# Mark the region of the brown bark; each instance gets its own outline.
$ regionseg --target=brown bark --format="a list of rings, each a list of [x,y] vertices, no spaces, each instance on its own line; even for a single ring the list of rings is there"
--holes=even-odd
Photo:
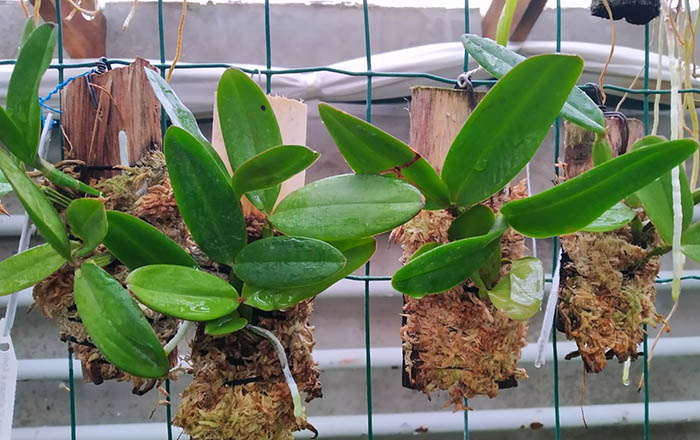
[[[67,86],[64,94],[62,119],[65,137],[64,147],[66,159],[76,159],[86,162],[87,168],[81,177],[87,179],[113,176],[119,172],[110,169],[118,165],[133,165],[148,151],[162,150],[161,114],[160,105],[145,75],[144,68],[154,69],[145,59],[137,58],[131,65],[106,72],[102,74],[91,74],[87,76],[91,85],[83,78],[76,79]],[[119,131],[125,131],[128,142],[128,163],[122,164],[120,157]],[[94,106],[89,89],[93,91],[98,106]]]

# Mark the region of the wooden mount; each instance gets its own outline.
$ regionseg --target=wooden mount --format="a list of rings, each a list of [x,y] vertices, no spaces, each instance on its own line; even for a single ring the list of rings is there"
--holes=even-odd
[[[411,89],[410,124],[410,146],[421,155],[440,173],[446,156],[452,143],[477,104],[485,94],[456,89],[418,86]],[[415,388],[406,369],[404,352],[402,359],[402,386],[411,389]],[[406,315],[402,315],[402,327],[406,325],[407,321]],[[409,355],[414,359],[418,358],[417,352],[413,352]],[[403,295],[403,302],[406,303],[407,297]]]
[[[86,162],[88,169],[85,178],[95,178],[110,177],[118,172],[109,169],[116,165],[133,165],[147,152],[162,149],[161,115],[160,105],[145,75],[144,68],[156,69],[143,58],[137,58],[131,65],[111,70],[101,74],[93,74],[73,80],[66,88],[64,93],[62,122],[64,130],[64,151],[66,159],[74,159]],[[125,131],[128,142],[128,164],[122,164],[120,156],[119,131]],[[94,105],[89,89],[93,90],[97,106]]]

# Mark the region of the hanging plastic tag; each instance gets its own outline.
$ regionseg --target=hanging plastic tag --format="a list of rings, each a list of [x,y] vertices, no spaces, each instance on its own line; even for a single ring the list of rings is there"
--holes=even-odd
[[[2,332],[0,332],[0,439],[11,439],[16,388],[17,370],[18,365],[12,341],[10,336],[2,336]],[[5,325],[4,318],[0,322],[0,329],[3,329]]]

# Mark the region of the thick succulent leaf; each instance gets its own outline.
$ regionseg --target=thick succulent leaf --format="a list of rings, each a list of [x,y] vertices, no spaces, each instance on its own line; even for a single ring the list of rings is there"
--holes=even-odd
[[[445,159],[442,176],[450,191],[452,201],[461,206],[469,206],[486,199],[502,188],[522,170],[535,153],[544,139],[581,72],[583,65],[582,59],[576,56],[556,55],[540,55],[528,59],[517,65],[495,85],[478,105],[453,142]]]
[[[602,135],[598,134],[592,146],[592,155],[594,167],[595,166],[599,165],[613,158],[612,152],[612,148],[608,140],[606,135]]]
[[[486,234],[459,240],[444,244],[422,254],[410,261],[392,276],[392,286],[398,291],[410,296],[420,298],[428,294],[443,292],[460,284],[481,267],[491,254],[493,250],[489,245],[500,237],[507,228],[507,225],[499,215],[491,230]]]
[[[681,240],[682,246],[682,250],[685,255],[697,262],[700,263],[700,221],[690,226],[683,234]]]
[[[623,203],[619,202],[605,212],[591,223],[582,229],[582,231],[589,232],[606,232],[618,229],[624,226],[632,220],[636,216],[636,212]]]
[[[232,179],[232,185],[235,193],[240,196],[251,191],[266,189],[280,184],[309,167],[317,160],[320,154],[304,146],[292,145],[282,145],[271,148],[256,155],[241,164],[235,172]]]
[[[236,257],[233,269],[237,276],[246,283],[261,287],[275,289],[301,287],[320,282],[340,271],[346,264],[345,258],[340,251],[328,243],[311,238],[278,236],[266,238],[255,241],[244,248]]]
[[[71,229],[71,233],[81,239],[83,243],[83,247],[79,252],[80,257],[86,255],[97,247],[103,240],[107,234],[108,226],[106,212],[103,204],[100,200],[83,198],[75,200],[70,204],[66,212],[66,217]]]
[[[670,171],[634,193],[641,203],[647,215],[664,241],[668,244],[672,243],[674,224],[672,185],[672,172]],[[681,203],[683,217],[682,222],[682,230],[685,231],[689,226],[692,220],[694,205],[693,197],[684,167],[680,166],[680,173]],[[665,142],[665,139],[657,136],[648,136],[634,143],[633,149],[638,149]]]
[[[233,312],[220,318],[206,322],[205,327],[205,332],[210,335],[217,336],[229,334],[242,329],[248,324],[248,320],[240,315],[237,311]]]
[[[448,189],[445,184],[437,173],[427,161],[403,142],[371,124],[354,116],[326,104],[322,103],[318,106],[320,116],[346,161],[353,171],[359,174],[377,174],[390,171],[398,171],[403,178],[418,187],[423,193],[433,209],[440,209],[450,205]]]
[[[29,17],[26,22],[23,31],[22,38],[20,44],[20,48],[23,46],[28,39],[32,32],[36,29],[35,22],[33,17]]]
[[[302,287],[290,289],[269,289],[261,288],[247,284],[244,285],[242,295],[245,299],[245,304],[267,311],[286,309],[304,300],[318,295],[343,278],[359,268],[369,260],[376,248],[376,241],[372,236],[359,239],[351,240],[331,241],[330,244],[340,251],[346,259],[346,264],[342,270],[328,278],[316,283]]]
[[[260,87],[245,73],[237,69],[229,69],[224,72],[219,82],[217,94],[217,105],[221,130],[230,164],[235,173],[245,161],[272,147],[282,145],[282,139],[278,123],[271,106]],[[268,212],[272,210],[279,194],[280,186],[275,186],[249,195],[248,197],[258,209]]]
[[[169,127],[164,140],[164,149],[167,167],[177,204],[183,219],[196,243],[213,260],[230,265],[238,251],[246,245],[247,239],[246,227],[242,213],[239,198],[233,191],[227,175],[220,170],[212,158],[199,147],[200,142],[186,131],[177,127]]]
[[[67,260],[71,262],[71,250],[65,227],[58,214],[52,205],[45,196],[11,156],[3,150],[0,150],[0,169],[12,187],[27,213],[41,235],[57,252]]]
[[[407,262],[412,260],[425,253],[442,245],[442,243],[434,242],[428,242],[423,245],[415,251],[411,257],[409,258]]]
[[[213,159],[223,173],[228,174],[226,167],[220,157],[202,133],[196,119],[190,110],[185,106],[165,79],[161,77],[159,73],[145,66],[144,68],[147,78],[155,95],[161,104],[173,125],[186,131],[200,141],[202,150],[203,148]]]
[[[0,261],[0,296],[10,294],[32,286],[48,277],[60,268],[67,261],[64,257],[56,252],[50,244],[42,244]]]
[[[169,369],[169,361],[153,329],[134,300],[121,284],[102,269],[92,263],[84,263],[76,271],[74,285],[74,298],[81,319],[90,338],[107,360],[120,369],[137,377],[157,378],[165,376]]]
[[[375,175],[339,175],[314,182],[293,192],[280,202],[270,220],[281,231],[291,235],[305,236],[325,240],[339,240],[366,237],[382,233],[402,224],[417,214],[423,206],[420,192],[410,184],[394,178]]]
[[[576,177],[534,196],[506,203],[502,208],[501,212],[513,228],[525,235],[539,238],[568,234],[583,229],[627,195],[644,187],[677,166],[697,150],[698,145],[694,140],[684,139],[656,144],[629,152],[593,168]]]
[[[513,261],[509,275],[504,277],[488,294],[490,300],[496,308],[506,313],[512,320],[526,320],[533,316],[539,311],[544,293],[544,274],[541,262],[536,257],[525,257]]]
[[[131,270],[144,266],[156,264],[167,264],[191,267],[197,267],[196,263],[189,254],[170,238],[148,223],[136,217],[117,211],[106,211],[108,230],[103,242],[113,255]]]
[[[10,117],[8,113],[0,105],[0,141],[12,154],[21,159],[23,158],[33,160],[27,153],[27,139],[14,121]]]
[[[27,38],[21,48],[8,85],[6,101],[6,107],[7,113],[17,126],[21,127],[25,140],[21,151],[12,150],[14,154],[26,163],[33,164],[37,151],[41,127],[40,116],[40,108],[38,100],[38,90],[41,79],[50,64],[56,42],[57,30],[53,24],[43,24],[35,29]],[[8,145],[8,149],[14,146]]]
[[[450,241],[453,241],[474,236],[483,235],[489,231],[495,222],[496,217],[492,210],[487,206],[479,204],[472,207],[467,210],[454,219],[448,230],[448,237]]]
[[[495,77],[500,79],[516,65],[525,60],[526,58],[498,44],[492,40],[471,34],[466,34],[461,37],[463,44],[468,53],[488,72]],[[561,116],[570,121],[584,128],[601,134],[605,134],[605,121],[601,110],[580,88],[572,89],[566,102],[561,110]]]
[[[141,267],[131,272],[126,281],[129,289],[141,302],[150,308],[161,313],[178,318],[193,321],[207,321],[219,318],[236,310],[239,304],[237,291],[227,281],[206,272],[189,267],[163,264],[158,264]]]

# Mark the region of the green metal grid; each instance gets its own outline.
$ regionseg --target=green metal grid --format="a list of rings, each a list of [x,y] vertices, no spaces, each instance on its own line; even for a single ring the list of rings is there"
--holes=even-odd
[[[240,69],[248,73],[264,74],[266,78],[266,92],[270,94],[272,77],[276,75],[325,71],[351,76],[362,76],[367,78],[366,102],[366,120],[371,122],[372,110],[372,78],[377,77],[410,78],[424,78],[451,85],[455,84],[455,79],[422,72],[377,72],[372,70],[368,0],[363,0],[363,13],[365,44],[366,71],[353,71],[322,66],[286,69],[271,69],[271,33],[269,0],[265,0],[264,10],[265,18],[265,35],[266,69]],[[364,284],[364,308],[366,368],[367,438],[373,440],[373,428],[370,335],[370,287],[372,282],[390,280],[391,276],[370,276],[370,263],[366,263],[364,276],[350,275],[346,279],[360,281]],[[670,90],[649,90],[649,24],[645,28],[645,46],[644,81],[642,90],[604,84],[604,89],[638,95],[643,95],[643,120],[646,134],[649,132],[649,96],[657,94],[670,94]],[[95,63],[65,63],[63,53],[63,36],[61,18],[61,1],[56,1],[56,17],[58,32],[58,47],[57,64],[52,64],[50,68],[57,70],[59,83],[63,82],[65,68],[93,68]],[[561,438],[559,407],[557,336],[556,327],[553,322],[552,342],[553,356],[553,397],[555,418],[554,437],[557,440]],[[649,424],[649,373],[647,363],[648,340],[645,334],[643,343],[644,349],[644,440],[650,439]],[[158,0],[158,30],[160,61],[156,66],[164,77],[166,71],[171,65],[166,63],[165,52],[163,10],[163,0]],[[71,440],[76,440],[76,405],[72,355],[69,352],[69,395]],[[226,63],[193,63],[178,65],[176,69],[241,67]],[[556,51],[561,52],[561,1],[557,0],[556,9]],[[168,440],[173,440],[171,407],[167,404],[165,430]],[[560,125],[558,119],[555,125],[554,163],[558,163],[560,140]],[[470,29],[469,16],[469,0],[464,1],[464,30],[468,33]],[[464,410],[464,422],[463,439],[469,440],[469,421],[468,412]],[[552,273],[555,269],[558,252],[557,239],[555,237]],[[115,59],[109,62],[116,65],[128,65],[130,61]],[[680,93],[700,93],[700,89],[680,89]],[[494,81],[474,81],[474,85],[492,85]],[[0,65],[13,65],[17,60],[0,60]],[[699,280],[700,276],[687,275],[682,280]],[[466,72],[468,68],[468,56],[465,52],[463,67]],[[668,283],[671,279],[657,279],[656,283]],[[166,380],[165,389],[170,394],[170,382]],[[164,114],[162,122],[164,129],[166,122]],[[61,147],[64,137],[60,136]],[[58,118],[59,125],[61,117],[59,113]],[[554,170],[558,175],[558,167]],[[464,399],[465,406],[468,400]]]

